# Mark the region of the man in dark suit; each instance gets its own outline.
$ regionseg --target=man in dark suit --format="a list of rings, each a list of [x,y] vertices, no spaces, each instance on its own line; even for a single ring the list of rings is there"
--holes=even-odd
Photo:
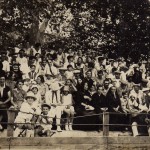
[[[5,110],[3,109],[8,109],[9,108],[11,104],[10,99],[11,101],[11,94],[10,89],[7,85],[6,87],[5,80],[5,75],[4,74],[0,74],[0,123],[5,116],[6,118],[7,116],[7,110]],[[3,126],[0,124],[0,130],[3,130]],[[2,108],[3,110],[1,110]]]
[[[99,86],[98,87],[97,91],[94,95],[93,93],[91,104],[92,102],[92,104],[95,109],[95,111],[97,114],[101,114],[98,116],[98,121],[97,119],[98,124],[102,124],[103,122],[102,123],[103,116],[104,115],[99,113],[103,113],[104,110],[105,112],[108,108],[108,106],[105,96],[103,94],[103,86],[101,85]],[[98,127],[98,132],[100,132],[101,125],[99,126]]]
[[[38,75],[38,74],[39,73],[35,72],[36,66],[35,65],[31,65],[30,69],[31,67],[31,71],[28,73],[29,78],[32,80],[36,80],[36,79]]]

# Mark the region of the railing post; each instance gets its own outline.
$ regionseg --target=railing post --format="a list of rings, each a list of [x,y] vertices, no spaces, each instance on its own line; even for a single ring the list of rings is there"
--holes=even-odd
[[[103,112],[103,136],[109,136],[109,124],[108,126],[109,122],[109,112]]]
[[[13,124],[15,119],[16,113],[17,112],[10,109],[8,110],[7,111],[8,119],[7,132],[7,137],[12,137],[13,135],[14,128],[14,124]]]

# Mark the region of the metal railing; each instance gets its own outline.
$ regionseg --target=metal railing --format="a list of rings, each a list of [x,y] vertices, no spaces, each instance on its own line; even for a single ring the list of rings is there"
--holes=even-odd
[[[116,114],[120,115],[125,114],[131,115],[133,113],[127,113],[119,112],[121,113],[113,112],[102,112],[102,113],[86,115],[81,116],[77,116],[71,117],[75,119],[80,118],[87,117],[98,116],[102,115],[103,120],[102,124],[79,124],[81,123],[77,124],[73,124],[73,126],[77,126],[76,125],[80,126],[85,125],[83,126],[93,125],[102,126],[103,128],[103,136],[109,136],[109,130],[110,126],[126,126],[130,127],[135,125],[127,124],[110,124],[110,114]],[[10,109],[0,109],[1,110],[3,110],[7,111],[8,118],[8,122],[0,122],[0,124],[7,124],[7,135],[8,137],[12,137],[13,135],[14,130],[14,126],[17,124],[26,124],[24,123],[14,123],[16,115],[16,112],[20,112],[24,113],[31,114],[39,116],[43,116],[44,115],[35,114],[26,112],[18,111],[20,110]],[[142,115],[142,114],[146,116],[149,116],[150,114],[148,113],[135,113],[138,115]],[[136,126],[146,127],[144,126],[149,126],[147,123],[147,125],[145,124],[141,124]],[[64,120],[68,118],[56,118],[59,119],[64,119]],[[66,125],[61,123],[60,125]],[[54,118],[52,117],[51,117],[49,118]],[[33,124],[36,125],[36,123]],[[52,124],[55,125],[55,123]]]

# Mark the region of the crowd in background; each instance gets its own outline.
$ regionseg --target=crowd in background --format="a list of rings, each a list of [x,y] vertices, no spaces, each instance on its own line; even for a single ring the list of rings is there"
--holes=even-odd
[[[70,49],[65,50],[62,48],[45,50],[41,49],[40,43],[36,43],[34,46],[22,47],[16,47],[12,50],[1,51],[0,70],[0,110],[0,122],[7,119],[7,111],[3,109],[10,109],[19,110],[19,113],[16,113],[15,124],[16,122],[14,136],[19,136],[22,130],[27,129],[31,132],[34,127],[37,136],[45,134],[48,136],[54,125],[54,118],[56,118],[55,123],[57,132],[61,132],[63,128],[62,119],[65,115],[64,128],[65,130],[82,129],[86,129],[79,126],[78,127],[74,126],[75,122],[83,124],[100,124],[94,127],[95,130],[100,131],[102,122],[102,113],[107,111],[110,112],[110,124],[124,124],[125,130],[131,130],[127,124],[131,125],[131,129],[133,136],[146,135],[148,131],[149,118],[148,114],[150,110],[150,69],[148,60],[141,55],[139,61],[135,62],[128,58],[119,57],[115,59],[110,58],[109,55],[90,50],[83,51],[79,50],[74,51]],[[76,116],[92,115],[99,114],[96,116],[77,119],[72,119]],[[3,125],[0,125],[0,129],[3,130]],[[112,126],[113,129],[120,127],[116,126]],[[137,126],[139,125],[146,125],[144,126]]]

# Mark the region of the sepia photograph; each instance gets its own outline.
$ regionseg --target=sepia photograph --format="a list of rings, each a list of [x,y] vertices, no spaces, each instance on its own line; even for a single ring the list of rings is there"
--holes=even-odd
[[[150,46],[150,0],[0,0],[0,149],[5,150],[83,150],[150,150]]]

